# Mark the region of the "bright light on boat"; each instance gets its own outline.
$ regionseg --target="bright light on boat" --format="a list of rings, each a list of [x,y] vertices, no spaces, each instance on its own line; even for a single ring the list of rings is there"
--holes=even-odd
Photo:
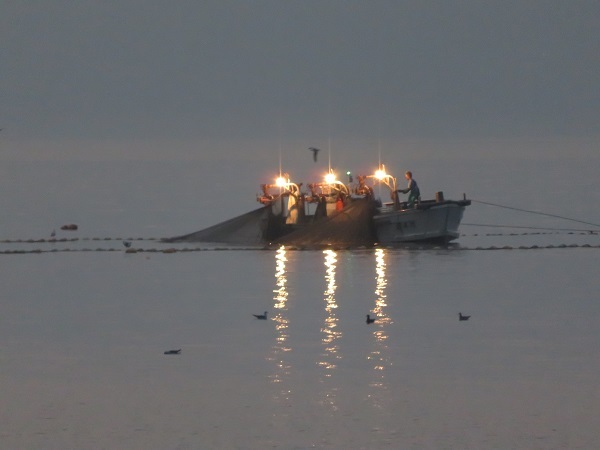
[[[325,177],[325,179],[326,183],[331,184],[335,183],[336,182],[336,178],[335,174],[330,172]]]
[[[382,180],[386,178],[387,176],[387,175],[384,169],[379,169],[375,171],[375,178]]]
[[[288,184],[286,179],[283,177],[278,177],[276,180],[276,185],[279,187],[284,187]]]

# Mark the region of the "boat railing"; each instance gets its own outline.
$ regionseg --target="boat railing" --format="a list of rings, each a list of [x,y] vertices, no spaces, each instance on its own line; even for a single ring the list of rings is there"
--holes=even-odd
[[[466,199],[460,200],[452,200],[440,199],[420,200],[411,205],[406,201],[399,201],[398,203],[390,202],[385,202],[378,209],[380,213],[387,213],[395,211],[418,210],[426,210],[435,207],[455,205],[461,207],[469,206],[471,204],[471,200]]]

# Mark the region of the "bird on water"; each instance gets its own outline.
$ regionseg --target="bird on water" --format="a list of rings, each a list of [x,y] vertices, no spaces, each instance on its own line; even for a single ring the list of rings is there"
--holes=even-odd
[[[253,314],[254,317],[260,320],[267,320],[267,311],[265,311],[264,314],[260,315],[261,314]]]
[[[375,318],[371,318],[369,313],[368,315],[367,313],[366,318],[366,323],[369,324],[374,323],[376,319]]]
[[[472,316],[468,315],[463,315],[463,314],[459,312],[459,321],[463,321],[470,320],[468,319]]]
[[[181,349],[177,349],[175,350],[168,350],[163,353],[166,355],[177,355],[181,354]]]

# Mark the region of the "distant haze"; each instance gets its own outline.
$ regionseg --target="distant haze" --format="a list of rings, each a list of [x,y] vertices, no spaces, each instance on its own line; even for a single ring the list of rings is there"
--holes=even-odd
[[[171,2],[157,1],[56,1],[48,2],[3,2],[0,18],[0,57],[3,63],[0,84],[0,157],[7,152],[64,145],[64,156],[77,158],[81,151],[112,152],[121,156],[142,143],[164,143],[163,152],[201,151],[205,154],[229,141],[242,154],[243,142],[267,142],[272,151],[293,141],[307,147],[334,140],[371,139],[375,148],[378,139],[439,139],[533,137],[583,137],[600,135],[600,3],[593,1],[235,1]]]

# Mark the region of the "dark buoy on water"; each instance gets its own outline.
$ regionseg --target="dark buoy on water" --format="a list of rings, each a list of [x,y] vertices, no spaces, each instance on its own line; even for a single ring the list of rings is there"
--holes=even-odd
[[[463,314],[459,312],[459,321],[463,321],[470,320],[468,319],[472,316],[468,315],[463,315]]]

